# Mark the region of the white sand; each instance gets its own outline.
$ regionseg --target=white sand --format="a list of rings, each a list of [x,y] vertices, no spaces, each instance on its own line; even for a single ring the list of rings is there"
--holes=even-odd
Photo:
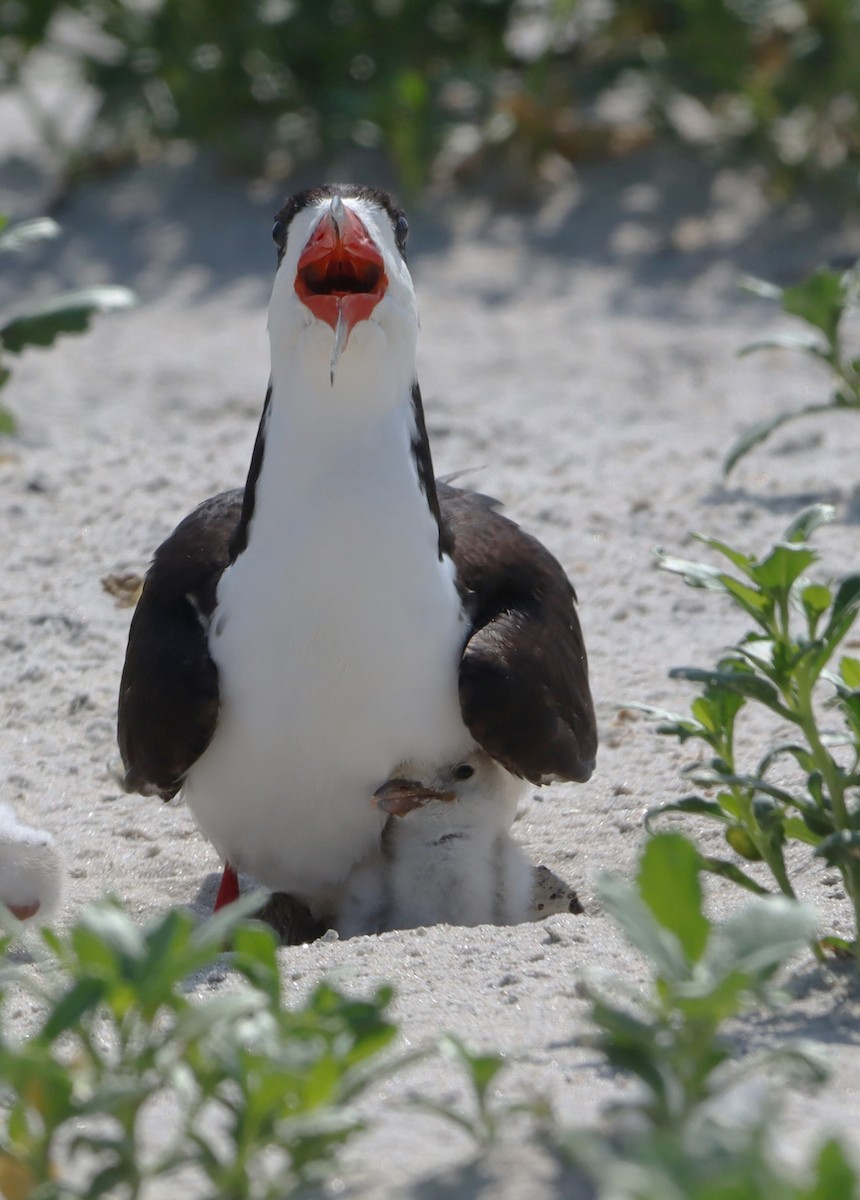
[[[495,495],[566,564],[579,593],[602,735],[597,772],[588,786],[558,786],[535,794],[514,830],[535,861],[547,864],[576,886],[587,912],[517,928],[434,929],[282,950],[289,984],[298,996],[326,973],[359,992],[388,979],[398,988],[397,1015],[411,1045],[445,1029],[511,1056],[503,1092],[546,1091],[566,1121],[584,1126],[623,1085],[574,1039],[586,1028],[587,1005],[576,988],[582,968],[606,967],[635,982],[645,974],[596,903],[595,879],[604,868],[630,872],[641,844],[643,809],[686,792],[678,769],[691,756],[640,720],[618,718],[618,703],[635,699],[684,710],[690,693],[666,677],[673,664],[708,665],[745,627],[718,599],[694,591],[654,567],[653,547],[695,556],[688,531],[707,531],[750,550],[764,550],[803,504],[824,498],[837,504],[839,519],[816,535],[826,574],[858,568],[858,423],[851,415],[788,427],[721,483],[720,459],[740,428],[789,404],[824,398],[824,381],[797,358],[770,353],[739,362],[734,353],[747,339],[787,325],[770,305],[741,296],[734,283],[742,271],[790,281],[832,254],[859,251],[860,231],[801,201],[772,212],[750,176],[708,172],[663,152],[583,170],[528,211],[499,212],[481,197],[412,209],[412,263],[422,311],[420,373],[438,473],[474,468],[465,481]],[[274,261],[268,227],[279,201],[197,166],[158,166],[81,188],[60,214],[65,238],[3,265],[1,309],[56,286],[115,281],[137,289],[142,305],[51,351],[25,354],[2,398],[19,415],[20,437],[0,443],[0,712],[0,801],[54,835],[70,871],[58,920],[66,926],[89,900],[114,892],[141,921],[176,903],[209,910],[219,863],[186,810],[122,793],[114,731],[116,696],[130,613],[101,587],[104,576],[144,571],[153,548],[199,499],[243,481],[268,372],[264,314]],[[369,1106],[374,1131],[349,1148],[344,1174],[353,1196],[560,1196],[551,1166],[535,1150],[507,1148],[473,1171],[468,1141],[433,1119],[402,1114],[397,1098],[415,1085],[437,1097],[458,1095],[460,1080],[437,1061],[382,1089]],[[824,1132],[839,1131],[860,1158],[859,993],[842,971],[834,978],[802,958],[793,975],[804,996],[779,1018],[755,1018],[741,1033],[741,1042],[810,1035],[822,1044],[833,1066],[830,1084],[816,1097],[788,1095],[777,1133],[777,1155],[800,1163]],[[0,206],[21,217],[38,214],[48,193],[45,175],[32,159],[8,163],[0,176]],[[834,873],[815,864],[799,869],[800,890],[826,913],[828,928],[851,929]],[[744,899],[728,887],[711,888],[715,912],[730,911]]]

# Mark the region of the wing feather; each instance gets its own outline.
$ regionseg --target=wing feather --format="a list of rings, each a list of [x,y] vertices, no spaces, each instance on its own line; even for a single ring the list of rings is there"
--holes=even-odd
[[[242,513],[243,489],[237,489],[208,499],[187,516],[156,551],[132,620],[119,694],[118,741],[125,769],[124,789],[171,798],[181,787],[186,773],[207,747],[216,727],[219,708],[218,671],[209,653],[207,625],[214,608],[218,582],[230,558],[230,541]]]
[[[586,781],[593,771],[597,746],[596,722],[589,683],[587,656],[576,608],[574,590],[560,564],[542,544],[500,513],[493,499],[438,483],[441,511],[454,537],[453,559],[473,629],[463,651],[459,675],[460,702],[464,720],[478,743],[512,773],[539,785],[555,780]]]

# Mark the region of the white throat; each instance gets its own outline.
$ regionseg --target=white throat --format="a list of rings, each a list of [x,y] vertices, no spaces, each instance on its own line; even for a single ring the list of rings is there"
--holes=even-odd
[[[247,547],[222,576],[210,630],[210,649],[219,671],[222,707],[215,739],[189,775],[185,793],[204,831],[227,859],[268,887],[297,894],[312,903],[377,842],[382,822],[370,799],[402,760],[454,761],[474,744],[460,716],[457,673],[466,627],[450,560],[439,558],[437,526],[421,488],[411,446],[415,433],[411,394],[415,349],[371,319],[355,327],[332,386],[329,376],[333,331],[317,320],[272,333],[273,389]]]

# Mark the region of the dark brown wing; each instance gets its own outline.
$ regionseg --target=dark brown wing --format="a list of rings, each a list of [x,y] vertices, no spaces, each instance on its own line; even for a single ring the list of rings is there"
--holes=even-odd
[[[508,770],[537,784],[558,780],[586,781],[593,771],[597,746],[596,722],[589,685],[586,651],[574,603],[575,592],[558,561],[536,540],[498,512],[496,501],[436,482],[442,514],[454,538],[453,556],[462,593],[474,627],[462,655],[459,683],[462,715],[475,740]]]
[[[118,740],[125,771],[124,789],[171,798],[180,789],[185,774],[208,746],[216,726],[219,707],[218,671],[209,654],[206,625],[214,607],[218,581],[229,560],[229,544],[242,512],[243,490],[238,488],[207,500],[186,517],[157,550],[132,621],[119,695]]]

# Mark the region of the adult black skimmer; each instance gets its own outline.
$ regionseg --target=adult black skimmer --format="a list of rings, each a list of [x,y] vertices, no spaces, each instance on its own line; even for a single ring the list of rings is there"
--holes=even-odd
[[[245,488],[216,496],[197,507],[157,550],[132,621],[120,692],[118,733],[127,790],[171,798],[181,789],[199,824],[227,863],[216,907],[237,895],[236,871],[246,872],[270,890],[296,897],[316,915],[353,865],[377,846],[386,816],[369,799],[400,763],[457,763],[481,746],[508,773],[536,784],[590,778],[597,748],[585,650],[571,586],[559,564],[541,544],[498,512],[495,501],[435,481],[416,374],[417,304],[405,258],[406,218],[384,191],[328,184],[293,196],[277,216],[273,233],[280,254],[270,307],[271,378]]]
[[[62,863],[51,836],[45,831],[20,823],[13,809],[8,805],[0,804],[0,902],[20,921],[36,918],[43,923],[54,913],[60,896],[63,872]]]
[[[342,937],[442,923],[464,925],[521,923],[530,919],[534,875],[525,853],[509,834],[523,785],[485,752],[479,749],[460,762],[429,771],[403,764],[403,776],[391,779],[373,794],[378,809],[391,815],[383,832],[381,847],[356,867],[347,878],[334,907],[333,924]]]

